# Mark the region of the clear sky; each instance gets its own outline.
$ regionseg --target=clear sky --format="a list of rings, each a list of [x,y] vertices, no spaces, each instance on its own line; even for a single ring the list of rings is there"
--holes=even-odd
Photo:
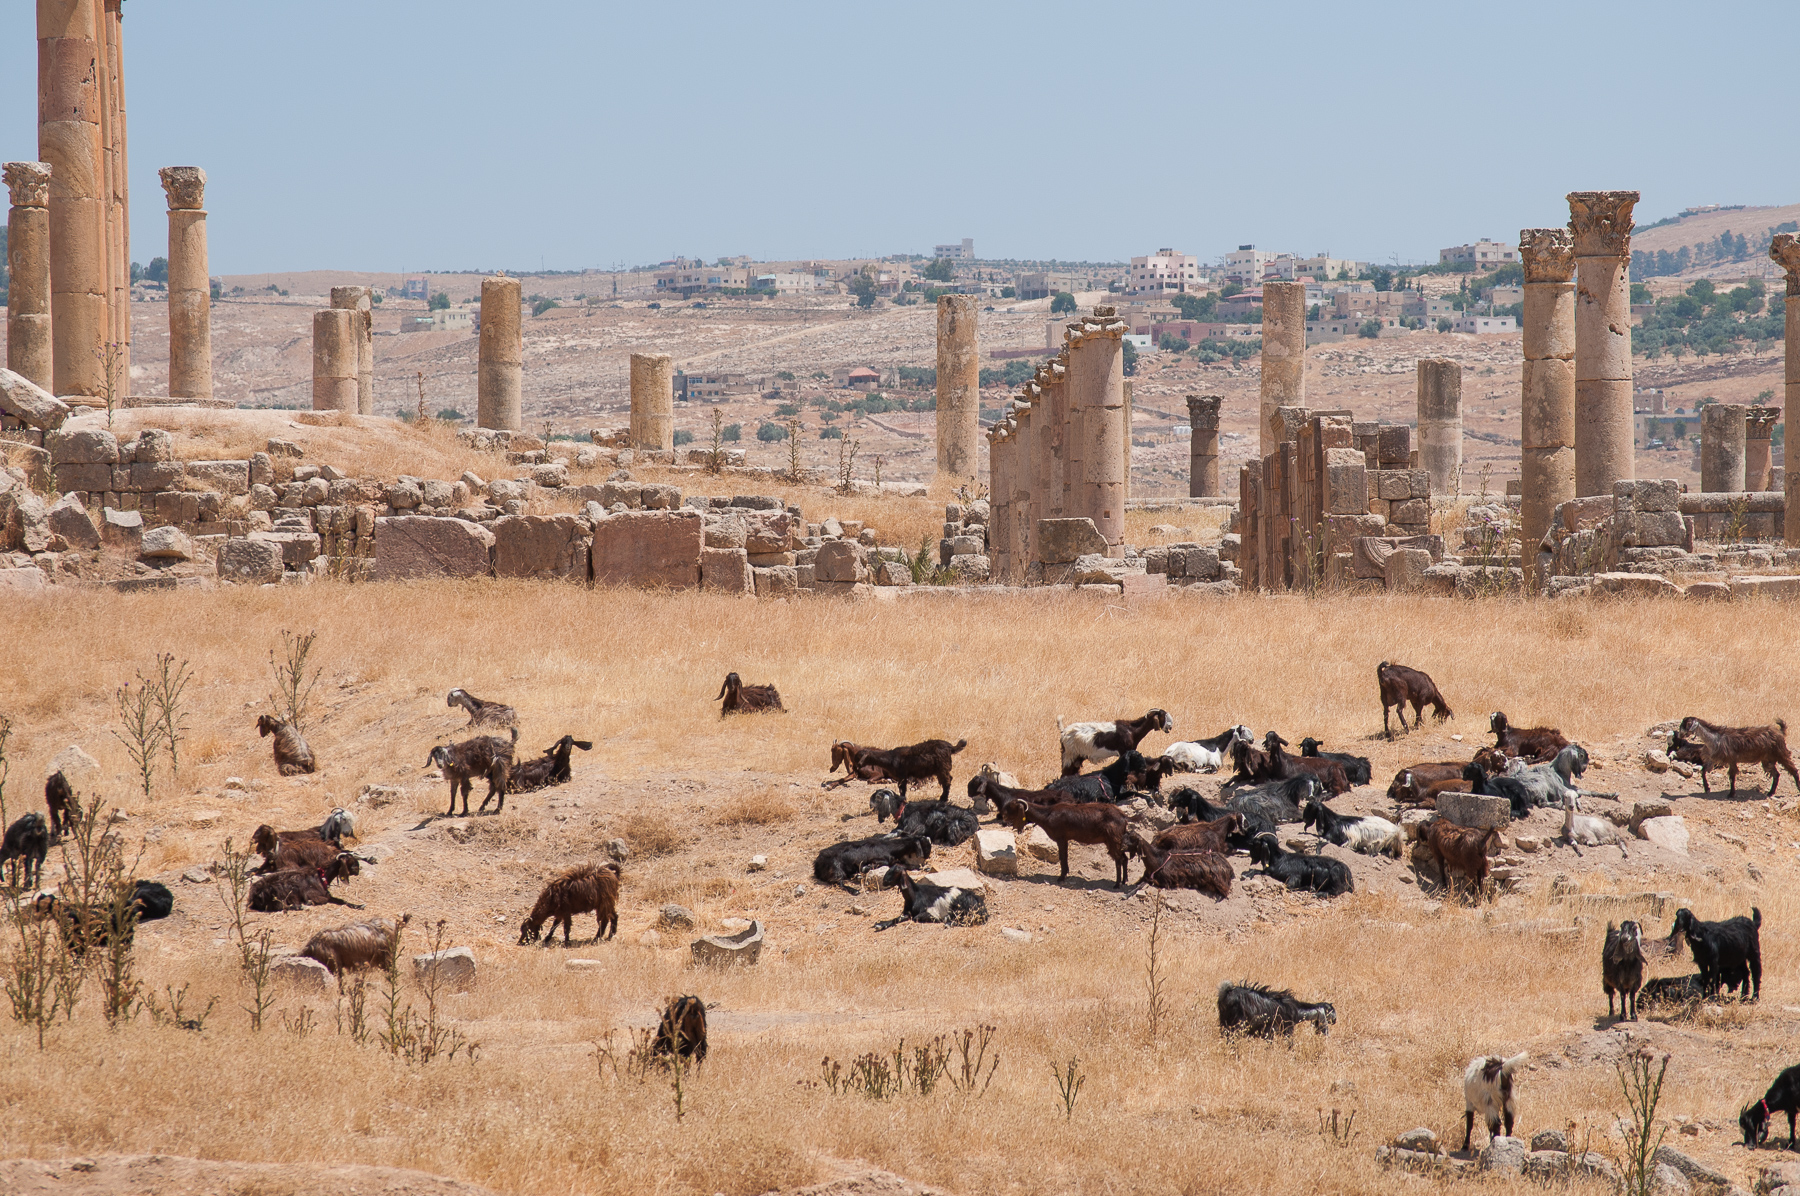
[[[1791,58],[1800,19],[1795,0],[1712,4],[1578,0],[1167,3],[602,3],[586,0],[130,0],[124,4],[134,257],[147,263],[167,242],[157,166],[194,163],[208,170],[212,271],[582,268],[745,253],[763,260],[918,252],[971,235],[981,256],[1113,260],[1171,245],[1209,259],[1240,244],[1377,260],[1434,260],[1438,247],[1566,221],[1569,189],[1639,188],[1641,223],[1705,202],[1768,204],[1800,201],[1800,80]],[[35,27],[31,0],[6,0],[0,19],[0,159],[35,158]]]

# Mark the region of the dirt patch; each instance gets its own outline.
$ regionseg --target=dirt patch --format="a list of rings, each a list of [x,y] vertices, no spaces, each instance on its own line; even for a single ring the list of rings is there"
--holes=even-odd
[[[20,1159],[0,1161],[0,1189],[10,1193],[57,1193],[69,1196],[254,1196],[482,1196],[494,1190],[415,1171],[373,1166],[295,1163],[287,1164],[244,1163],[160,1155],[99,1155],[59,1160]],[[915,1189],[857,1188],[843,1191],[882,1193]]]

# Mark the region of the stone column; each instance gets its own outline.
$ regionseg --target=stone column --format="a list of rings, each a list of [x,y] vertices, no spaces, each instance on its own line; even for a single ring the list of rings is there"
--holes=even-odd
[[[1636,191],[1572,192],[1569,196],[1576,269],[1575,436],[1577,497],[1612,494],[1614,482],[1635,478],[1629,286],[1628,270],[1632,210],[1640,195]]]
[[[7,264],[10,275],[10,294],[7,310],[7,367],[48,391],[53,387],[51,292],[51,263],[48,202],[51,168],[40,162],[7,162],[3,168],[4,180],[10,192]]]
[[[1800,239],[1790,232],[1773,236],[1769,256],[1785,269],[1786,279],[1784,423],[1786,428],[1784,455],[1785,494],[1784,539],[1789,547],[1800,547],[1800,438],[1795,431],[1800,425]]]
[[[106,205],[107,229],[108,339],[118,345],[116,364],[122,395],[130,392],[131,337],[129,215],[125,106],[122,65],[122,0],[103,0],[97,39],[102,45],[105,68],[103,79],[102,140],[105,168],[102,195]]]
[[[331,287],[330,298],[332,308],[352,311],[358,351],[358,413],[366,415],[374,415],[374,361],[372,331],[373,292],[371,287],[357,286]]]
[[[313,322],[312,409],[357,413],[357,352],[355,323],[352,312],[335,308],[315,312]]]
[[[478,427],[501,430],[518,431],[522,429],[522,374],[521,285],[518,279],[505,276],[491,276],[484,279],[481,290],[478,377]]]
[[[671,356],[632,353],[630,358],[630,440],[632,449],[640,451],[673,452],[673,403],[672,360]]]
[[[978,471],[979,394],[976,297],[971,295],[943,295],[938,298],[936,394],[937,398],[937,474],[972,480]]]
[[[1013,417],[1015,447],[1015,465],[1011,479],[1012,491],[1011,511],[1013,526],[1014,575],[1021,576],[1036,554],[1036,520],[1039,516],[1037,478],[1038,452],[1036,420],[1041,409],[1038,404],[1029,400],[1031,387],[1028,383],[1025,396],[1014,403]]]
[[[1711,403],[1701,410],[1701,490],[1705,493],[1735,493],[1745,490],[1746,430],[1747,407],[1739,405]]]
[[[1057,357],[1044,367],[1041,376],[1042,397],[1034,403],[1038,411],[1034,424],[1039,462],[1037,509],[1035,519],[1062,518],[1073,511],[1072,487],[1079,472],[1079,445],[1072,422],[1072,402],[1068,369],[1069,355],[1066,342]]]
[[[1124,529],[1124,390],[1122,338],[1129,328],[1110,306],[1097,306],[1089,318],[1072,327],[1069,336],[1068,386],[1071,400],[1071,431],[1080,443],[1081,468],[1072,508],[1064,516],[1091,519],[1108,544],[1108,555],[1122,552]]]
[[[1006,580],[1010,571],[1011,492],[1010,469],[1011,458],[1010,419],[1003,418],[987,433],[989,469],[989,517],[987,526],[993,580],[998,581]]]
[[[1781,414],[1779,408],[1761,407],[1750,407],[1746,414],[1745,491],[1766,492],[1772,488],[1772,433],[1774,425]]]
[[[1537,546],[1547,532],[1556,506],[1575,497],[1575,299],[1573,238],[1567,228],[1521,229],[1520,242],[1523,278],[1521,417],[1521,539],[1524,559],[1534,567]]]
[[[1191,430],[1189,497],[1216,496],[1220,494],[1219,462],[1219,414],[1223,396],[1186,396]]]
[[[54,394],[103,401],[107,390],[105,353],[109,330],[105,200],[100,119],[102,48],[96,36],[101,26],[99,0],[37,0],[39,81],[39,157],[52,167],[49,200]],[[115,378],[115,394],[122,394],[127,381]]]
[[[1133,382],[1128,378],[1123,381],[1123,422],[1124,426],[1122,476],[1124,486],[1123,501],[1127,508],[1131,498],[1131,472],[1133,409]]]
[[[1462,376],[1462,364],[1450,359],[1428,358],[1417,360],[1417,413],[1419,433],[1419,465],[1430,472],[1432,494],[1460,495],[1463,448],[1460,404]]]
[[[1268,282],[1263,285],[1263,309],[1261,371],[1260,453],[1264,456],[1276,452],[1282,439],[1274,419],[1276,409],[1285,406],[1305,406],[1304,360],[1306,307],[1305,284],[1301,282]]]
[[[168,247],[169,393],[172,398],[211,398],[213,393],[210,356],[210,284],[204,191],[207,176],[200,167],[165,167],[158,172],[167,197],[169,230]]]

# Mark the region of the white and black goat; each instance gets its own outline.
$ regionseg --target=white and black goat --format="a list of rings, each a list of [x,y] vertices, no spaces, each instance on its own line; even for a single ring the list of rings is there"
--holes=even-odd
[[[1320,837],[1334,844],[1364,854],[1384,854],[1399,860],[1405,836],[1396,824],[1377,816],[1345,816],[1336,814],[1318,801],[1308,801],[1303,809],[1303,827],[1316,827]]]
[[[1205,739],[1172,743],[1164,748],[1161,757],[1166,763],[1168,771],[1191,772],[1215,772],[1222,767],[1233,742],[1254,743],[1254,734],[1248,726],[1237,725],[1216,736]]]
[[[887,873],[887,885],[899,889],[904,904],[900,916],[876,922],[873,929],[879,932],[905,921],[910,921],[966,927],[984,925],[989,919],[984,897],[979,891],[914,881],[908,876],[904,868],[893,867]]]
[[[1065,725],[1059,715],[1057,722],[1061,745],[1062,776],[1071,776],[1078,773],[1084,761],[1103,764],[1125,751],[1136,750],[1151,731],[1159,730],[1165,733],[1174,733],[1174,722],[1165,710],[1154,708],[1138,719],[1097,722],[1076,722]]]
[[[1529,1059],[1526,1052],[1507,1058],[1488,1056],[1474,1058],[1466,1069],[1463,1086],[1465,1099],[1465,1141],[1461,1150],[1469,1151],[1473,1125],[1477,1112],[1481,1115],[1492,1139],[1499,1136],[1503,1123],[1506,1136],[1511,1137],[1516,1117],[1516,1104],[1513,1079],[1515,1071]]]

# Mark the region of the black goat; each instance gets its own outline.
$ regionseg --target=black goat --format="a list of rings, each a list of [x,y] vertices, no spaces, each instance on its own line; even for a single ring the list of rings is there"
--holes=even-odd
[[[62,772],[58,771],[50,776],[45,782],[45,799],[50,819],[50,832],[53,841],[60,839],[70,825],[75,809],[72,787]]]
[[[511,741],[492,736],[480,736],[452,745],[439,745],[433,748],[426,765],[439,767],[450,786],[450,804],[445,816],[453,815],[459,790],[461,794],[463,817],[468,815],[467,805],[474,777],[485,777],[490,787],[477,812],[484,812],[489,801],[498,796],[497,814],[503,810],[518,731],[513,727]]]
[[[539,757],[522,762],[513,763],[509,769],[506,791],[510,793],[520,793],[568,783],[572,778],[571,758],[573,749],[590,750],[593,746],[590,741],[578,740],[569,735],[565,735]]]
[[[906,802],[896,809],[896,833],[904,835],[925,836],[936,846],[953,847],[960,845],[975,835],[978,828],[978,817],[972,809],[958,807],[946,801]]]
[[[1275,834],[1278,825],[1263,815],[1234,808],[1230,805],[1214,806],[1192,789],[1183,787],[1170,798],[1170,809],[1176,811],[1182,823],[1190,822],[1190,818],[1205,822],[1215,822],[1229,814],[1238,813],[1243,820],[1241,829],[1227,835],[1227,843],[1234,850],[1248,851],[1250,843],[1258,834]]]
[[[1715,994],[1723,984],[1751,1001],[1759,999],[1762,967],[1760,951],[1760,910],[1753,906],[1752,917],[1737,916],[1720,922],[1700,922],[1687,907],[1677,911],[1668,942],[1671,953],[1679,948],[1678,937],[1686,939],[1700,973],[1702,987],[1707,997]],[[1727,982],[1728,973],[1739,981],[1734,984]]]
[[[1352,787],[1344,767],[1333,759],[1317,757],[1295,757],[1287,754],[1283,749],[1290,745],[1276,732],[1272,730],[1265,735],[1264,752],[1268,758],[1272,779],[1290,779],[1301,776],[1314,776],[1334,794],[1346,793]]]
[[[893,790],[882,788],[871,793],[870,800],[871,811],[876,815],[879,824],[884,823],[891,817],[896,819],[905,802]]]
[[[1673,1005],[1698,1005],[1706,996],[1699,974],[1682,976],[1653,978],[1644,982],[1637,995],[1637,1004],[1639,1008]],[[1747,975],[1747,969],[1742,973]]]
[[[1773,1114],[1778,1111],[1786,1113],[1789,1121],[1790,1133],[1788,1147],[1790,1151],[1796,1149],[1796,1118],[1800,1111],[1800,1065],[1782,1070],[1761,1100],[1744,1108],[1739,1119],[1745,1148],[1756,1149],[1766,1140]]]
[[[1638,1020],[1638,992],[1642,988],[1645,960],[1641,947],[1641,931],[1638,922],[1626,920],[1616,928],[1608,921],[1602,958],[1603,986],[1609,1001],[1608,1017],[1612,1016],[1614,992],[1619,994],[1619,1020]]]
[[[1260,818],[1272,823],[1300,822],[1303,816],[1302,805],[1309,800],[1322,800],[1326,790],[1316,777],[1304,775],[1283,780],[1236,788],[1224,802],[1224,809]]]
[[[173,894],[167,886],[155,881],[139,880],[135,883],[132,901],[138,922],[157,920],[168,917],[173,909]]]
[[[903,869],[891,869],[888,880],[901,892],[903,907],[899,917],[876,922],[873,929],[879,932],[906,921],[967,927],[985,925],[989,918],[983,894],[953,886],[941,886],[925,882],[913,882]]]
[[[1332,760],[1341,765],[1347,778],[1353,786],[1370,784],[1372,780],[1372,766],[1369,758],[1348,753],[1321,752],[1322,741],[1312,737],[1305,737],[1300,744],[1302,757]]]
[[[36,885],[41,879],[41,871],[50,843],[50,834],[44,815],[30,811],[14,821],[7,829],[0,847],[0,867],[11,861],[10,882],[14,888]]]
[[[848,882],[873,868],[918,867],[931,857],[931,840],[923,835],[885,835],[835,844],[824,849],[816,856],[813,868],[814,879],[823,884],[835,884],[850,890]]]
[[[1470,763],[1463,768],[1463,779],[1469,783],[1471,794],[1506,798],[1509,804],[1512,818],[1517,819],[1527,817],[1530,811],[1538,805],[1537,796],[1529,787],[1516,778],[1502,775],[1489,775],[1480,764]]]
[[[298,909],[308,905],[338,904],[360,909],[364,907],[344,900],[330,893],[329,885],[332,881],[360,874],[360,863],[356,855],[346,852],[341,854],[325,868],[280,871],[258,878],[250,887],[246,903],[249,909],[259,912],[280,912]]]
[[[1166,770],[1161,759],[1152,760],[1133,749],[1127,749],[1105,767],[1093,773],[1062,776],[1048,783],[1044,789],[1067,795],[1055,800],[1079,801],[1119,801],[1131,792],[1157,793]]]
[[[1328,857],[1303,855],[1282,851],[1273,834],[1257,836],[1250,846],[1251,862],[1263,864],[1266,874],[1282,882],[1288,889],[1312,891],[1326,898],[1354,892],[1354,881],[1348,867],[1340,861]]]
[[[1288,990],[1278,990],[1247,982],[1235,984],[1227,981],[1220,984],[1217,1001],[1221,1034],[1239,1033],[1271,1039],[1278,1033],[1291,1037],[1298,1024],[1310,1021],[1319,1035],[1329,1034],[1328,1027],[1336,1023],[1335,1007],[1329,1002],[1308,1003],[1300,1001]]]

